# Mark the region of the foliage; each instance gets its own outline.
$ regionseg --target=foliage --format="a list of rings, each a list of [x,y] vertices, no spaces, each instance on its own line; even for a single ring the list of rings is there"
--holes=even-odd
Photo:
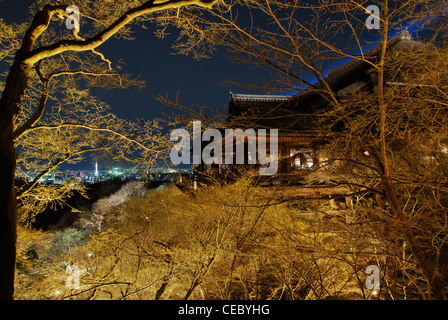
[[[195,191],[187,189],[183,192],[173,186],[165,189],[148,191],[144,197],[134,197],[119,206],[120,215],[109,216],[108,223],[102,231],[91,234],[87,243],[74,248],[72,239],[80,240],[80,232],[70,229],[57,235],[67,243],[64,254],[55,253],[52,259],[60,260],[67,254],[69,246],[71,262],[87,272],[82,275],[80,288],[71,290],[60,288],[59,298],[86,299],[285,299],[372,298],[371,292],[364,287],[365,267],[373,261],[378,262],[384,261],[385,246],[377,243],[372,235],[335,218],[325,220],[323,212],[329,209],[328,202],[316,202],[321,210],[305,209],[293,202],[280,201],[274,194],[268,197],[262,188],[254,186],[250,178],[242,178],[234,184],[204,187]],[[46,281],[63,284],[65,268],[59,267]],[[49,298],[55,298],[54,291],[47,293]]]
[[[49,249],[50,254],[56,254],[61,251],[65,251],[69,253],[71,252],[72,248],[78,247],[78,246],[82,245],[85,239],[86,235],[81,231],[75,228],[68,228],[61,231],[56,231],[50,239],[50,243],[52,243],[52,247]]]
[[[447,280],[446,255],[446,188],[445,184],[446,144],[446,25],[440,17],[445,15],[446,7],[438,1],[381,1],[376,3],[381,13],[379,30],[367,30],[366,25],[366,1],[315,1],[275,1],[223,1],[220,6],[197,17],[191,12],[181,12],[178,24],[191,24],[190,30],[199,30],[203,41],[228,48],[235,56],[236,61],[249,63],[272,71],[273,75],[270,79],[246,87],[261,89],[263,93],[293,91],[300,97],[303,93],[305,103],[298,105],[297,116],[303,114],[317,119],[315,134],[330,142],[314,146],[316,157],[320,159],[319,168],[303,177],[309,185],[324,182],[330,186],[347,185],[350,191],[343,195],[353,202],[353,213],[361,233],[372,234],[388,258],[383,266],[390,271],[384,278],[393,285],[387,287],[388,295],[393,299],[409,298],[446,299]],[[351,60],[349,67],[360,63],[369,73],[366,80],[344,88],[338,87],[337,72],[330,72],[335,65]],[[410,40],[402,33],[392,40],[390,35],[409,26],[432,29],[434,36],[426,38],[427,46]],[[248,112],[225,123],[230,126],[250,126],[254,119]],[[186,40],[178,49],[183,54],[192,54],[193,41]],[[306,94],[321,99],[316,105],[307,104]],[[282,127],[285,133],[302,134],[292,127]],[[401,37],[405,39],[395,48],[390,44]],[[367,31],[373,40],[367,44],[365,38]],[[338,69],[340,75],[352,69]],[[318,110],[318,105],[326,105]],[[199,113],[192,111],[194,117]]]
[[[92,209],[82,214],[79,218],[76,224],[82,229],[87,231],[92,230],[101,232],[110,219],[115,219],[123,214],[119,208],[120,204],[128,202],[131,197],[144,197],[146,190],[141,181],[130,181],[121,187],[119,190],[108,197],[100,199],[94,203]],[[120,212],[114,212],[114,210],[118,210]]]

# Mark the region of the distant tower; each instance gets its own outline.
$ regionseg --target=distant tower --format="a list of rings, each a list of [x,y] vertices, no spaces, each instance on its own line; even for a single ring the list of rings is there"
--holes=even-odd
[[[96,176],[100,175],[98,173],[98,164],[96,161],[95,166],[95,176]]]

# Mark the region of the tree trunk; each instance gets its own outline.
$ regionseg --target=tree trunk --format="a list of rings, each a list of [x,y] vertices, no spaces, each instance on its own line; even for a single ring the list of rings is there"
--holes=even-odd
[[[17,206],[14,182],[16,158],[13,143],[2,131],[0,138],[0,228],[0,255],[1,259],[0,268],[0,299],[5,300],[13,299],[16,250],[16,234]]]
[[[391,177],[384,177],[383,183],[386,196],[390,204],[395,217],[394,222],[394,231],[396,235],[403,237],[417,261],[425,276],[429,282],[435,299],[440,300],[447,300],[445,286],[437,273],[437,266],[433,265],[430,258],[422,247],[412,229],[408,224],[403,212],[396,193],[394,185],[390,178]]]
[[[155,300],[160,300],[161,297],[163,293],[164,293],[167,286],[168,285],[168,281],[164,281],[166,282],[163,282],[161,286],[157,291],[155,296]]]
[[[20,59],[16,59],[16,61],[11,67],[10,72],[7,78],[5,87],[0,100],[0,258],[0,300],[13,300],[16,253],[17,203],[15,188],[16,154],[12,135],[14,127],[13,121],[15,116],[20,112],[20,104],[26,88],[26,84],[30,68],[22,64]]]

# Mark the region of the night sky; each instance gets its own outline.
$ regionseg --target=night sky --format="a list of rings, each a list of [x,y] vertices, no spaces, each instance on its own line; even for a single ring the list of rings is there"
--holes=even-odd
[[[162,112],[176,113],[176,111],[154,100],[153,95],[168,95],[174,98],[179,91],[181,103],[187,105],[203,103],[222,112],[226,112],[230,97],[230,91],[237,93],[252,93],[240,88],[218,85],[218,83],[227,79],[231,79],[244,83],[255,83],[262,78],[268,76],[267,71],[257,70],[252,66],[232,63],[225,49],[218,50],[211,58],[198,61],[189,56],[173,55],[172,40],[177,37],[176,33],[164,39],[157,39],[151,30],[134,28],[134,34],[135,40],[130,41],[124,40],[110,39],[98,49],[115,63],[122,59],[125,63],[123,72],[137,76],[146,81],[147,85],[144,89],[111,90],[106,91],[97,89],[93,92],[111,106],[111,111],[120,117],[132,120],[136,117],[148,119],[163,116]],[[7,22],[22,22],[29,15],[27,7],[33,0],[0,0],[0,17]],[[379,33],[377,29],[364,32],[366,41],[374,41],[379,39]],[[335,67],[348,60],[336,62],[330,67]],[[0,65],[0,70],[4,70],[5,64]],[[377,45],[370,43],[369,48]],[[293,95],[295,92],[286,92]],[[365,50],[369,49],[366,44]]]
[[[150,119],[161,115],[163,111],[174,112],[164,105],[154,100],[153,95],[168,95],[174,98],[179,91],[181,100],[186,106],[195,103],[204,103],[225,113],[230,97],[229,91],[240,93],[251,93],[241,88],[224,86],[217,84],[227,79],[233,79],[239,82],[248,83],[255,83],[260,79],[269,75],[263,70],[256,70],[253,66],[233,63],[224,48],[217,51],[211,58],[197,61],[188,56],[178,55],[173,55],[172,40],[177,34],[171,36],[164,39],[157,39],[150,30],[134,28],[134,34],[135,40],[130,41],[124,40],[110,39],[98,49],[115,63],[121,58],[125,63],[123,71],[137,76],[146,81],[147,85],[144,89],[119,90],[99,90],[93,91],[110,105],[114,113],[121,117],[131,119],[135,117]],[[0,16],[7,22],[21,22],[29,15],[27,7],[33,0],[0,0]],[[370,41],[378,39],[378,30],[365,31],[365,40]],[[343,61],[332,65],[334,67],[340,65]]]
[[[263,72],[254,70],[252,66],[232,63],[229,58],[226,50],[222,49],[215,53],[212,58],[196,61],[192,57],[180,55],[173,55],[172,42],[170,37],[163,39],[157,39],[150,30],[134,28],[134,34],[135,40],[130,41],[126,40],[109,39],[106,43],[99,47],[99,51],[103,52],[114,64],[121,58],[125,63],[123,70],[146,81],[147,86],[142,89],[120,90],[109,90],[105,95],[103,90],[98,90],[94,92],[111,106],[113,112],[119,116],[130,119],[135,117],[150,119],[161,115],[163,111],[176,112],[172,109],[168,110],[166,106],[154,100],[153,95],[168,95],[174,98],[179,91],[181,102],[188,106],[194,103],[204,103],[225,113],[230,97],[229,91],[242,92],[240,88],[217,85],[218,83],[230,78],[240,82],[255,83]],[[26,0],[0,0],[0,17],[7,22],[22,22],[28,15],[27,5],[34,1]],[[173,34],[172,38],[176,38],[177,34]]]

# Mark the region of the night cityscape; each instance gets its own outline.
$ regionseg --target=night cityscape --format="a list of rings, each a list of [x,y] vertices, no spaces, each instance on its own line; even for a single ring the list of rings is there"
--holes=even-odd
[[[96,167],[90,170],[77,170],[53,171],[39,179],[38,183],[43,184],[61,184],[65,182],[69,182],[75,180],[85,184],[89,184],[106,181],[112,179],[119,178],[123,180],[128,180],[128,179],[144,181],[176,181],[181,175],[190,176],[193,174],[191,169],[178,169],[170,168],[166,169],[162,167],[157,168],[157,167],[150,171],[144,171],[131,168],[123,168],[115,166],[104,168],[100,168]],[[22,179],[28,182],[33,181],[37,176],[23,174],[18,176],[18,179]]]

